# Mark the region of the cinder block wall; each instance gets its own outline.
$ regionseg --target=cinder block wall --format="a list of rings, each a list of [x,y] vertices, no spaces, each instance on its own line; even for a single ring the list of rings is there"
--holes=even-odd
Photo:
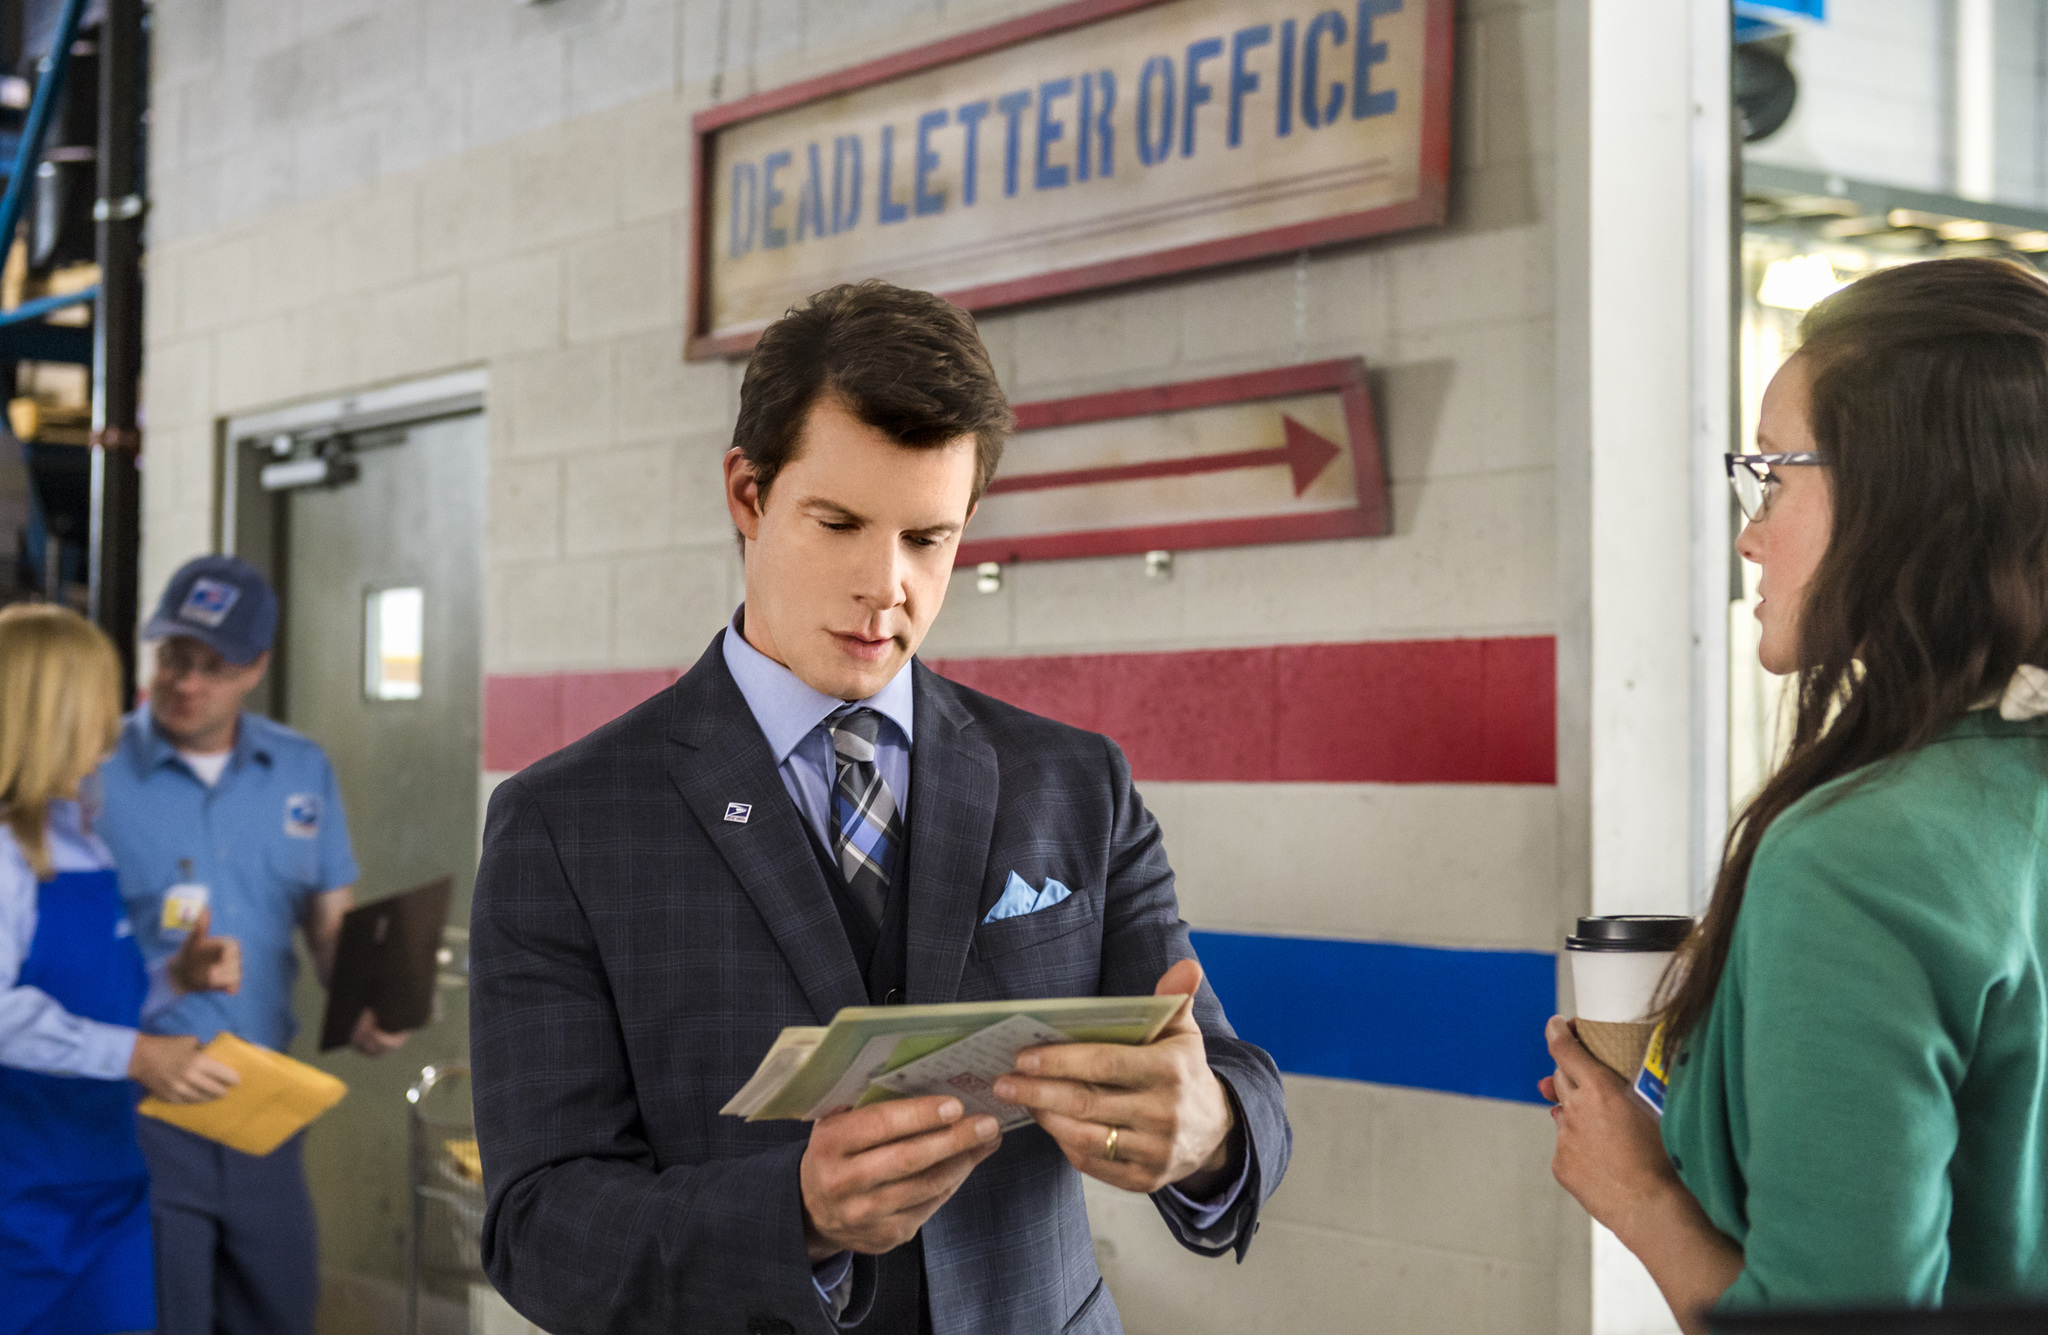
[[[691,663],[739,598],[739,568],[718,491],[719,462],[737,403],[738,365],[681,362],[690,114],[700,107],[1026,12],[1034,0],[378,0],[160,0],[156,13],[145,491],[144,596],[213,539],[215,426],[228,415],[455,368],[486,366],[491,437],[486,668],[493,675],[675,669]],[[985,316],[981,325],[1008,390],[1020,401],[1355,354],[1375,369],[1397,532],[1386,539],[1181,553],[1171,580],[1147,580],[1137,557],[1014,566],[995,596],[957,579],[927,656],[996,656],[1553,633],[1557,624],[1553,377],[1553,17],[1548,0],[1462,0],[1451,226]],[[1532,1105],[1335,1080],[1289,1077],[1296,1164],[1245,1267],[1179,1254],[1142,1199],[1092,1195],[1103,1267],[1134,1332],[1318,1329],[1519,1334],[1585,1327],[1585,1226],[1548,1178],[1549,1120]],[[1145,784],[1180,872],[1185,916],[1198,928],[1549,951],[1579,890],[1561,884],[1553,786]],[[1254,848],[1215,834],[1225,820],[1259,831]]]

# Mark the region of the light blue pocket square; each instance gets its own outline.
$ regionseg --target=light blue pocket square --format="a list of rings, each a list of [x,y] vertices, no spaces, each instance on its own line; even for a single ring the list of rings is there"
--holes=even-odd
[[[1012,871],[1001,896],[984,919],[984,923],[1025,915],[1051,907],[1063,901],[1071,895],[1070,889],[1056,879],[1047,878],[1042,890],[1034,891],[1017,872]]]

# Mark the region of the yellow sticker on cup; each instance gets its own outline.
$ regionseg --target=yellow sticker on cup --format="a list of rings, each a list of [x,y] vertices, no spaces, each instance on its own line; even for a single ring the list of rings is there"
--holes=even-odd
[[[1651,1037],[1642,1066],[1633,1084],[1634,1091],[1659,1117],[1663,1115],[1667,1090],[1669,1055],[1666,1051],[1667,1022],[1660,1020]]]

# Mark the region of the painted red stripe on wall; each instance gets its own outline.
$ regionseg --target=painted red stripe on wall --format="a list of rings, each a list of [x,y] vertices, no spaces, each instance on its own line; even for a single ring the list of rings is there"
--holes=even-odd
[[[1136,778],[1160,781],[1458,783],[1555,783],[1555,646],[1552,637],[1349,643],[1167,653],[938,660],[932,668],[957,681],[1034,712],[1108,735],[1124,747]]]
[[[1034,712],[1112,736],[1125,749],[1138,779],[1168,781],[1460,783],[1555,783],[1555,645],[1548,636],[1281,646],[1214,651],[934,660],[935,671]],[[484,768],[504,772],[525,766],[578,738],[676,680],[675,669],[489,677],[485,690]]]
[[[677,680],[682,673],[677,668],[621,671],[486,676],[484,696],[483,767],[489,771],[517,771],[591,732]]]

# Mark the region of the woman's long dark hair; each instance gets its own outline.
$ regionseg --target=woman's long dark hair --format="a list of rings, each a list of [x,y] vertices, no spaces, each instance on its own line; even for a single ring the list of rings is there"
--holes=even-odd
[[[1759,841],[1785,809],[1824,784],[1927,743],[1988,696],[1995,696],[2022,662],[2048,664],[2048,281],[2003,260],[1966,258],[1912,264],[1871,274],[1816,305],[1804,321],[1800,353],[1810,373],[1810,425],[1833,484],[1831,540],[1806,590],[1798,633],[1797,712],[1789,754],[1731,827],[1710,906],[1670,974],[1664,1015],[1675,1042],[1703,1018],[1718,987]]]

